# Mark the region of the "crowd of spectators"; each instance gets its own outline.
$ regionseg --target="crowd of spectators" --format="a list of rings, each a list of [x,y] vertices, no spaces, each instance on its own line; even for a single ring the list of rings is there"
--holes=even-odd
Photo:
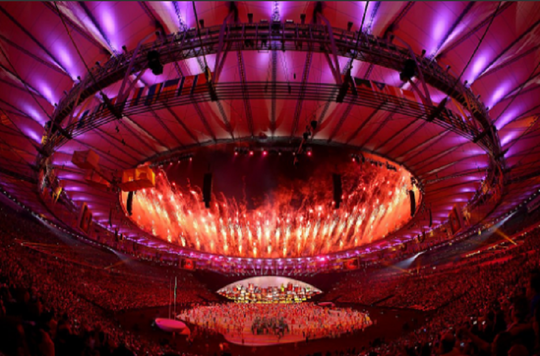
[[[382,343],[360,353],[360,355],[406,355],[423,356],[436,355],[525,356],[540,355],[540,310],[537,306],[540,296],[540,229],[527,233],[526,240],[499,255],[495,255],[493,260],[465,265],[439,273],[428,275],[411,275],[407,273],[393,275],[386,280],[377,279],[377,274],[366,274],[358,284],[350,284],[350,279],[343,280],[338,287],[346,287],[345,294],[351,292],[357,302],[382,301],[378,304],[395,308],[427,307],[433,309],[433,313],[425,321],[423,326],[394,341]],[[362,290],[355,293],[356,288]],[[379,271],[378,276],[384,273]]]
[[[150,267],[148,275],[115,255],[88,251],[76,244],[69,248],[55,237],[56,233],[43,225],[5,208],[0,208],[0,353],[25,356],[34,355],[159,355],[172,350],[122,328],[115,317],[114,311],[166,304],[170,301],[171,279],[159,275],[164,269]],[[424,266],[382,266],[377,269],[350,273],[326,296],[335,300],[397,308],[410,308],[431,311],[419,327],[396,339],[372,344],[369,348],[331,352],[340,355],[380,355],[437,356],[442,355],[503,356],[540,356],[540,310],[537,306],[540,296],[540,230],[529,231],[515,243],[508,242],[493,249],[487,249],[469,258],[462,256],[459,263],[448,263],[435,269]],[[179,303],[200,303],[213,296],[186,271],[177,271]],[[82,261],[80,251],[85,251],[92,258]],[[43,246],[56,244],[58,248]]]
[[[474,266],[483,266],[508,260],[519,254],[523,247],[519,248],[528,238],[533,239],[537,235],[522,234],[515,241],[501,240],[491,244],[483,244],[487,238],[495,235],[495,229],[486,232],[487,237],[482,235],[435,251],[427,252],[423,255],[414,257],[401,263],[383,264],[354,272],[350,272],[343,278],[326,294],[325,299],[342,302],[349,302],[370,305],[413,309],[427,311],[437,309],[460,296],[460,289],[461,281],[455,278],[455,272],[465,270]],[[537,230],[531,234],[538,234]],[[444,255],[451,257],[444,259]]]
[[[17,222],[21,218],[11,214],[10,218],[4,219],[5,231],[12,234],[12,241],[21,244],[21,251],[27,251],[57,270],[63,269],[62,278],[71,284],[72,289],[77,290],[80,295],[107,310],[115,311],[130,309],[168,305],[170,301],[175,276],[180,286],[176,291],[176,301],[180,304],[196,303],[205,300],[213,301],[217,300],[216,296],[198,282],[191,273],[174,268],[155,267],[136,262],[131,258],[93,247],[68,237],[64,236],[63,240],[58,237],[60,232],[31,220],[25,220],[26,229],[22,229]],[[4,214],[10,214],[7,209]]]
[[[141,338],[122,328],[116,320],[112,311],[116,310],[169,304],[170,298],[169,286],[160,281],[152,282],[143,276],[138,281],[120,272],[110,273],[101,266],[91,269],[88,261],[75,264],[62,259],[62,254],[69,254],[64,247],[59,251],[45,253],[29,246],[36,240],[62,245],[53,237],[54,233],[37,221],[20,216],[10,209],[0,207],[0,301],[0,354],[23,356],[38,355],[52,356],[57,355],[73,356],[84,355],[159,355],[169,351],[167,347]],[[179,286],[177,290],[180,297],[178,303],[202,302],[195,291],[201,291],[202,287],[192,289],[181,286],[183,281],[193,285],[195,281],[187,272],[178,271]]]

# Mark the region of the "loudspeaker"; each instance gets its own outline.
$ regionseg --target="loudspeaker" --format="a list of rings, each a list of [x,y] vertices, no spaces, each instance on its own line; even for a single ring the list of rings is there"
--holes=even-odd
[[[341,175],[339,174],[333,174],[333,198],[335,203],[335,207],[337,210],[340,206],[341,201],[342,203],[342,193],[343,195],[342,188],[342,184]]]
[[[410,202],[411,212],[411,216],[414,216],[416,209],[416,205],[414,192],[413,190],[409,190]]]
[[[133,191],[130,191],[128,194],[127,198],[126,207],[127,211],[130,217],[132,214],[132,209],[133,195]]]
[[[400,74],[400,79],[403,81],[408,81],[408,80],[413,78],[416,74],[416,63],[413,59],[409,59],[404,62],[404,65],[403,70]]]
[[[155,75],[159,75],[163,73],[163,66],[160,62],[160,53],[155,50],[151,50],[153,51],[148,52],[147,56],[148,64],[148,68],[151,69],[152,73]]]
[[[203,185],[203,200],[205,204],[205,207],[208,208],[210,207],[211,196],[212,190],[212,174],[207,172],[204,176]]]

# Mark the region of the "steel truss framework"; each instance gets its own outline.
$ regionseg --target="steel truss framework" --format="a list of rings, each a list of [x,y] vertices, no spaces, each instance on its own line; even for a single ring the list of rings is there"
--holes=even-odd
[[[447,110],[439,112],[436,107],[417,103],[411,104],[408,100],[390,95],[381,93],[374,94],[371,90],[357,89],[357,95],[349,95],[344,98],[344,103],[373,108],[431,121],[472,141],[476,139],[479,134],[477,130],[459,117],[453,115]],[[230,82],[215,84],[214,89],[220,100],[236,100],[248,91],[250,99],[270,99],[274,97],[281,100],[295,100],[301,95],[305,100],[322,101],[334,101],[338,87],[334,84],[277,82],[274,89],[269,89],[266,82]],[[197,88],[191,95],[174,96],[174,93],[166,97],[161,96],[150,105],[146,105],[148,97],[143,97],[114,105],[119,109],[123,106],[123,114],[128,116],[146,113],[151,111],[196,103],[208,102],[212,100],[211,94],[205,86]],[[106,106],[86,118],[84,121],[71,123],[65,130],[69,133],[72,138],[76,137],[118,119]],[[59,133],[54,141],[49,144],[58,147],[68,142],[69,138]],[[479,140],[478,144],[489,153],[492,149],[493,145],[485,145],[485,140]]]
[[[108,86],[125,78],[127,74],[135,74],[147,68],[147,53],[152,50],[159,51],[161,64],[173,63],[208,54],[219,54],[224,47],[231,51],[260,50],[306,51],[308,52],[331,53],[401,71],[406,60],[414,59],[409,49],[397,46],[387,40],[357,31],[353,32],[316,24],[301,24],[274,22],[264,22],[255,24],[228,24],[204,28],[199,33],[194,29],[164,36],[152,43],[142,44],[135,50],[111,59],[103,66],[97,66],[92,69],[92,74],[87,76],[62,99],[53,114],[53,121],[60,126],[78,104]],[[499,140],[485,107],[472,92],[436,63],[424,57],[417,56],[418,69],[423,75],[425,82],[450,96],[468,108],[472,115],[472,119],[467,129],[453,128],[459,131],[465,131],[468,137],[481,144],[495,160],[502,159]],[[285,94],[298,98],[303,93],[304,99],[310,99],[308,90],[296,89],[294,93],[288,94],[288,86]],[[330,96],[322,99],[333,100]]]

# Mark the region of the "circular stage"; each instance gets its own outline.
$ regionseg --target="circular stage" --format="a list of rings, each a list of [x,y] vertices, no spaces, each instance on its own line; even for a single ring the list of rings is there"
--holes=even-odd
[[[323,308],[312,303],[292,304],[247,304],[232,303],[212,306],[202,306],[187,310],[178,315],[179,319],[206,329],[222,334],[227,341],[233,344],[249,346],[268,346],[287,343],[292,343],[329,337],[336,337],[343,334],[365,329],[365,328],[373,324],[369,315],[349,308]]]

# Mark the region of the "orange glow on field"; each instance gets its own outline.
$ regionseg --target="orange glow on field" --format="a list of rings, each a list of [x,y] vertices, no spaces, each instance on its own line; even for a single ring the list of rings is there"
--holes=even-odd
[[[204,207],[201,188],[195,185],[170,184],[164,173],[156,175],[156,188],[137,191],[133,198],[131,219],[143,230],[163,240],[187,248],[226,256],[264,258],[283,258],[312,256],[346,250],[378,240],[397,230],[411,219],[408,189],[413,189],[418,203],[419,191],[411,186],[411,174],[399,166],[395,172],[383,166],[331,162],[312,175],[307,181],[279,183],[278,188],[265,193],[255,208],[248,209],[248,204],[240,199],[226,196],[223,192],[214,192],[209,210]],[[339,209],[334,209],[331,176],[330,172],[338,166],[343,178],[343,201]],[[126,201],[127,192],[122,192],[122,202]]]

